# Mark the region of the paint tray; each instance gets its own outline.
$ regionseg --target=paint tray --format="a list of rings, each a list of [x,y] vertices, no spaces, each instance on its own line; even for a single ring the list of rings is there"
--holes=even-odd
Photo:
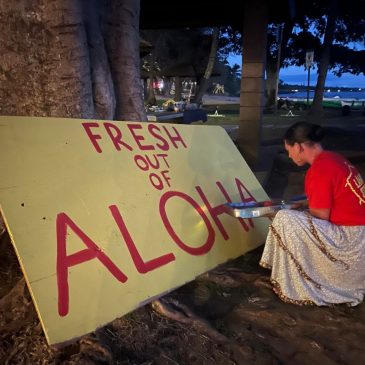
[[[285,209],[294,209],[298,207],[298,202],[306,199],[306,196],[298,196],[287,201],[281,200],[271,200],[259,202],[234,202],[225,204],[225,209],[227,213],[237,218],[257,218],[266,216],[275,213],[280,210]]]

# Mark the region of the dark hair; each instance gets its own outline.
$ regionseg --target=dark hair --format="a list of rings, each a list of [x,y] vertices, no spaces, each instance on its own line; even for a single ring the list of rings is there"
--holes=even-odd
[[[292,125],[286,132],[284,136],[284,139],[286,143],[292,146],[296,143],[301,143],[308,142],[317,143],[321,141],[325,135],[324,129],[319,125],[306,122],[299,122]]]

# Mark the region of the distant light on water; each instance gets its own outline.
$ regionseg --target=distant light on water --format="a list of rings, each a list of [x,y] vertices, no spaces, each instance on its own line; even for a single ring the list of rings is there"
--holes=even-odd
[[[356,87],[356,91],[335,91],[327,92],[327,89],[325,90],[324,95],[325,98],[342,99],[361,100],[365,100],[365,93],[364,89],[359,89],[359,91]],[[291,90],[290,92],[280,91],[279,89],[279,94],[278,96],[282,98],[294,98],[303,99],[307,97],[307,92],[303,90],[304,91],[297,91]],[[310,90],[309,95],[310,99],[314,97],[314,90]]]

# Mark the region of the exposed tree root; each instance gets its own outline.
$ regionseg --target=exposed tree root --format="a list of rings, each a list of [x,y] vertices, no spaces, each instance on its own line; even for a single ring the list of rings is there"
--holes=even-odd
[[[205,334],[213,341],[224,346],[233,352],[235,359],[240,361],[249,359],[252,354],[251,348],[237,344],[234,340],[230,339],[211,326],[209,322],[193,313],[187,306],[171,298],[162,298],[153,302],[152,303],[152,308],[158,313],[168,318],[190,326],[196,330]]]
[[[87,336],[80,340],[80,351],[77,355],[77,360],[74,356],[73,360],[78,364],[89,365],[108,364],[113,365],[114,363],[113,355],[108,347],[104,345],[96,338],[89,336]]]

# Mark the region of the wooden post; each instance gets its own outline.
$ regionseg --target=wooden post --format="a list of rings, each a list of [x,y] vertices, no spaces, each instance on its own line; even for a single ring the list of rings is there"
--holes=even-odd
[[[259,161],[260,152],[262,121],[262,116],[264,104],[264,76],[266,60],[267,36],[267,4],[266,0],[249,0],[245,2],[245,7],[243,31],[242,75],[241,83],[240,100],[239,147],[241,152],[246,160],[251,166]]]

